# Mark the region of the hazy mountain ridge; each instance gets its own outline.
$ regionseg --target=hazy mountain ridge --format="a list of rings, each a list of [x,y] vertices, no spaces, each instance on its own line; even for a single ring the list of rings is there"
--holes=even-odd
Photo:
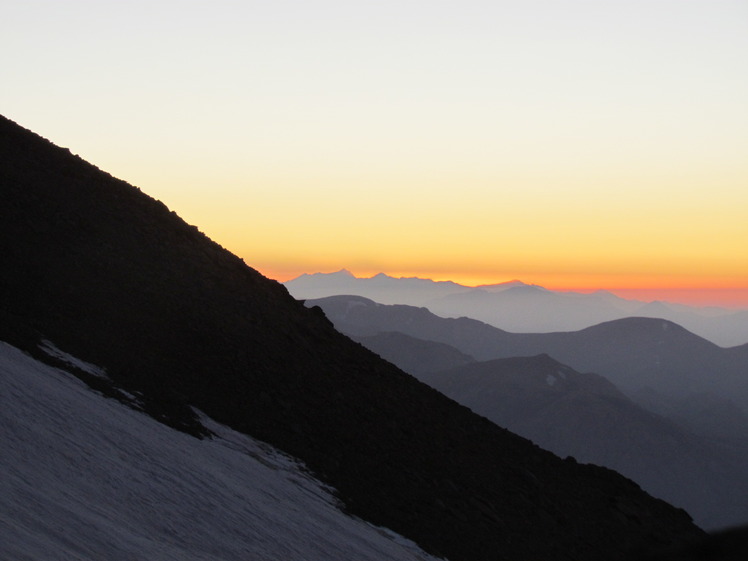
[[[609,381],[595,374],[577,372],[545,355],[491,360],[420,375],[420,379],[494,422],[530,439],[540,446],[564,457],[570,455],[581,461],[609,467],[631,478],[653,494],[685,508],[695,516],[698,523],[708,528],[723,528],[748,521],[748,477],[745,473],[748,449],[735,449],[698,436],[670,421],[643,409],[621,393]]]
[[[345,268],[337,272],[327,274],[321,273],[305,274],[284,283],[286,287],[293,296],[304,299],[309,298],[317,298],[341,294],[362,295],[372,294],[371,299],[387,304],[406,303],[414,305],[420,305],[432,299],[463,291],[466,287],[450,281],[433,281],[429,279],[411,278],[394,278],[381,273],[369,278],[357,278]]]
[[[335,273],[305,274],[284,283],[292,295],[300,299],[312,299],[340,295],[357,295],[385,304],[400,304],[424,307],[443,317],[470,317],[511,332],[547,332],[579,330],[602,322],[634,316],[668,319],[721,346],[729,347],[748,343],[748,310],[737,311],[712,307],[703,308],[663,302],[645,302],[621,298],[607,291],[598,291],[588,294],[552,291],[536,285],[529,285],[516,280],[501,284],[470,287],[447,281],[437,282],[427,279],[390,277],[381,273],[371,278],[357,278],[346,270]]]
[[[744,407],[748,406],[748,345],[724,349],[667,320],[633,317],[607,322],[574,332],[540,333],[511,333],[470,318],[442,318],[424,308],[402,305],[383,305],[361,297],[339,296],[307,301],[307,305],[319,305],[341,331],[355,335],[373,335],[380,332],[398,331],[417,338],[445,343],[479,360],[535,355],[545,353],[579,371],[591,371],[603,375],[625,392],[633,393],[647,387],[674,397],[685,397],[695,392],[709,392],[734,401]]]
[[[153,417],[191,434],[204,435],[206,428],[194,407],[227,426],[260,439],[303,461],[325,483],[332,486],[347,510],[375,524],[391,528],[430,551],[455,561],[491,559],[622,559],[628,549],[676,543],[702,535],[685,513],[649,496],[630,481],[609,470],[564,461],[484,419],[409,376],[334,330],[324,315],[295,301],[280,284],[267,280],[151,198],[7,120],[0,117],[0,272],[0,337],[33,354],[46,339],[62,351],[103,369],[115,390],[139,397]]]
[[[424,308],[378,304],[360,297],[341,296],[309,301],[307,305],[320,305],[338,328],[365,344],[375,340],[372,350],[479,413],[553,451],[620,470],[657,495],[689,507],[706,527],[722,527],[748,521],[748,480],[744,468],[748,459],[748,422],[740,391],[746,381],[744,347],[723,349],[667,321],[631,317],[568,334],[511,334],[474,320],[440,318]],[[412,366],[428,340],[447,344],[482,360],[445,371]],[[609,381],[588,371],[601,374],[614,381],[630,371],[634,374],[627,389],[651,410],[669,417],[670,421],[635,404]],[[573,369],[554,360],[557,353],[584,365]],[[638,394],[647,388],[653,394],[649,402]],[[568,381],[559,379],[557,371],[567,372]],[[725,392],[720,399],[711,391],[720,388]],[[712,435],[718,435],[722,442],[711,442]],[[721,381],[719,388],[712,388],[713,381]],[[514,371],[507,373],[507,365],[515,365]],[[538,353],[552,354],[520,359]],[[648,384],[658,385],[656,393]]]

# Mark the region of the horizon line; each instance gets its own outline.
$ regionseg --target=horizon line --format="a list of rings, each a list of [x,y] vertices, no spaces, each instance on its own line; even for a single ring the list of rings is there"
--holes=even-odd
[[[436,282],[449,282],[468,288],[478,288],[516,283],[544,289],[552,292],[590,294],[597,292],[607,292],[624,299],[640,301],[646,303],[662,302],[685,305],[702,308],[720,308],[732,311],[748,311],[748,287],[742,286],[665,285],[655,286],[628,286],[582,283],[553,283],[531,282],[517,276],[504,280],[486,282],[488,275],[453,274],[449,275],[430,275],[426,274],[378,271],[373,273],[371,269],[356,273],[345,266],[336,270],[295,273],[275,271],[268,268],[256,268],[261,274],[282,283],[289,282],[305,275],[329,275],[337,273],[348,273],[356,280],[368,280],[382,275],[395,279],[415,279]]]

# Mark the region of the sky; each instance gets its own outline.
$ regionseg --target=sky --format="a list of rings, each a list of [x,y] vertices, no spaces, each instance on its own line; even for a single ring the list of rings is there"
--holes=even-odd
[[[265,275],[283,281],[305,273],[348,269],[358,275],[417,276],[474,285],[518,279],[558,290],[608,289],[621,294],[748,308],[748,3],[744,0],[428,0],[127,1],[5,1],[0,8],[0,113],[155,197]]]

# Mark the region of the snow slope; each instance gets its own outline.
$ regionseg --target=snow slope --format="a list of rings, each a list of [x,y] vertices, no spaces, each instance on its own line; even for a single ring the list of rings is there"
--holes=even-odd
[[[239,561],[434,560],[405,538],[346,515],[338,509],[328,489],[304,472],[299,464],[266,445],[204,418],[203,422],[217,437],[201,441],[160,424],[147,416],[96,393],[67,372],[43,364],[0,341],[0,559],[30,560],[109,560]]]

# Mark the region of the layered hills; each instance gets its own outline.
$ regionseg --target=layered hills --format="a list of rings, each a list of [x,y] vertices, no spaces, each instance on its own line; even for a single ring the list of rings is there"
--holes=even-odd
[[[60,360],[43,349],[53,348],[99,368],[104,377],[73,369],[79,378],[101,393],[132,405],[163,423],[196,438],[210,438],[214,431],[200,419],[203,413],[227,427],[266,442],[295,457],[333,490],[346,512],[402,534],[429,552],[455,561],[493,559],[623,559],[631,550],[674,544],[702,535],[685,512],[651,497],[631,481],[610,470],[561,459],[461,406],[340,334],[319,309],[310,309],[293,299],[282,285],[265,278],[182,220],[160,202],[7,120],[0,118],[0,338],[44,362]],[[246,485],[257,485],[248,475]]]
[[[590,294],[554,291],[535,285],[529,285],[517,280],[499,284],[470,287],[447,281],[436,282],[428,279],[412,278],[395,278],[381,273],[369,278],[358,278],[345,270],[334,273],[304,274],[285,283],[291,294],[300,299],[314,299],[339,295],[361,296],[383,304],[399,304],[423,307],[440,316],[452,318],[469,317],[512,332],[540,332],[575,331],[600,323],[632,316],[667,319],[721,346],[733,346],[748,343],[748,310],[732,310],[716,308],[702,308],[666,302],[645,302],[620,298],[607,291],[597,291]]]
[[[540,446],[563,457],[570,455],[582,462],[606,466],[629,477],[653,494],[685,508],[693,515],[698,523],[708,528],[723,528],[748,521],[748,478],[745,473],[748,449],[716,442],[693,433],[675,422],[647,410],[630,400],[604,377],[591,373],[580,373],[544,354],[532,357],[518,357],[479,362],[421,375],[420,379],[499,425],[528,438]]]
[[[604,376],[627,394],[641,392],[661,395],[664,399],[685,400],[694,395],[711,394],[725,402],[731,400],[741,408],[748,408],[748,344],[729,348],[722,348],[667,320],[651,318],[625,318],[596,325],[579,331],[544,333],[511,333],[470,318],[441,318],[425,308],[403,305],[383,305],[362,297],[352,296],[338,296],[307,301],[307,305],[320,305],[339,329],[351,335],[370,336],[385,332],[399,332],[420,339],[446,344],[478,360],[547,354],[579,371],[590,371]],[[733,427],[724,427],[729,432]]]
[[[424,308],[380,304],[356,296],[340,296],[306,302],[322,307],[338,328],[393,363],[480,414],[560,455],[613,468],[635,480],[651,493],[686,508],[707,528],[721,528],[748,521],[748,478],[744,469],[748,459],[748,421],[741,396],[747,362],[738,356],[743,348],[722,349],[665,320],[625,319],[570,333],[546,334],[511,334],[474,320],[439,318]],[[612,381],[622,381],[632,395],[622,392]]]

